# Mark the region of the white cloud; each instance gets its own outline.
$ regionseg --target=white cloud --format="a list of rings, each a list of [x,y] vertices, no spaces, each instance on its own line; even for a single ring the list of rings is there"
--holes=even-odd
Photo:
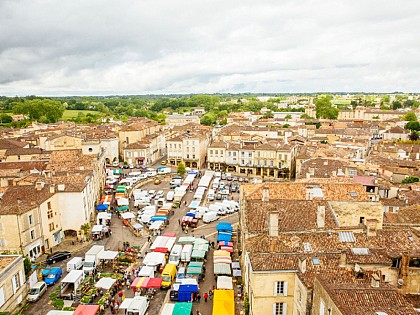
[[[273,1],[233,1],[209,0],[199,1],[127,0],[123,1],[75,0],[60,1],[36,0],[9,1],[3,0],[0,4],[2,15],[0,22],[0,95],[14,95],[119,94],[229,92],[381,91],[419,91],[420,55],[419,15],[420,4],[417,0],[397,1],[335,1],[331,0]]]

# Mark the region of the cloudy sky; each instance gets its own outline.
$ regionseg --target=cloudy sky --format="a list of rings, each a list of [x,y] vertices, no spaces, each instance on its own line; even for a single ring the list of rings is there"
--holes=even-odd
[[[381,92],[402,91],[420,92],[420,0],[390,0],[272,0],[231,0],[165,0],[0,0],[0,95],[84,95],[190,93],[371,91]]]

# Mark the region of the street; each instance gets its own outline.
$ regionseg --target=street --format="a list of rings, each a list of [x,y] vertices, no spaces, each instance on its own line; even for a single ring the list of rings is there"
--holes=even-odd
[[[123,242],[129,242],[131,246],[136,245],[143,250],[142,257],[149,251],[149,245],[147,241],[148,234],[145,232],[143,236],[137,237],[123,225],[122,221],[113,213],[111,221],[111,225],[112,235],[99,241],[73,244],[71,241],[66,241],[53,251],[64,250],[68,250],[72,252],[72,257],[83,257],[92,245],[104,245],[106,250],[117,250],[122,247]],[[216,226],[219,221],[229,222],[236,228],[238,221],[238,212],[221,217],[220,220],[205,224],[200,220],[196,229],[190,230],[187,235],[181,229],[179,222],[188,210],[188,206],[193,198],[194,192],[187,192],[180,207],[174,211],[173,215],[169,217],[169,223],[162,233],[168,232],[175,233],[176,237],[189,235],[198,237],[204,235],[207,240],[216,242],[217,235],[216,230]],[[47,290],[46,294],[37,302],[29,304],[26,314],[47,314],[48,311],[53,309],[49,295],[54,292],[58,284],[56,284]],[[210,250],[207,258],[205,280],[199,284],[201,296],[210,290],[216,285],[213,270],[213,251]],[[149,314],[158,314],[164,303],[169,302],[169,290],[158,290],[149,304]],[[136,185],[136,187],[145,190],[163,190],[166,196],[167,192],[170,191],[169,186],[170,176],[166,176],[159,185],[155,185],[153,181],[143,185]],[[194,301],[193,305],[194,315],[197,309],[203,315],[208,315],[212,314],[212,301],[205,302],[202,298],[200,303]],[[66,268],[67,260],[52,265],[63,268],[63,279],[67,273]],[[129,289],[123,289],[125,297],[133,297],[134,293]],[[131,266],[133,268],[138,268],[141,264],[141,259]],[[138,213],[130,202],[130,210],[134,213]],[[234,192],[233,197],[236,201],[240,194]],[[207,195],[203,199],[203,205],[207,205]],[[109,307],[104,314],[111,314]],[[194,180],[197,186],[199,179]]]

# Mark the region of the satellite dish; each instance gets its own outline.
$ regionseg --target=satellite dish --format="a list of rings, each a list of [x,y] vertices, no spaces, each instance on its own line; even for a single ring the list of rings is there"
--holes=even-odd
[[[355,267],[355,272],[360,272],[360,267],[356,262],[354,269]]]
[[[402,279],[398,279],[397,281],[398,285],[402,286],[404,284],[404,280]]]

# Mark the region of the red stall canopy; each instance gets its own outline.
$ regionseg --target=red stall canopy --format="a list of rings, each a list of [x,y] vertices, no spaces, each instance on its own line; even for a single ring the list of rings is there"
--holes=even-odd
[[[95,315],[98,313],[99,309],[99,305],[84,305],[80,304],[78,306],[73,314],[74,315]]]

